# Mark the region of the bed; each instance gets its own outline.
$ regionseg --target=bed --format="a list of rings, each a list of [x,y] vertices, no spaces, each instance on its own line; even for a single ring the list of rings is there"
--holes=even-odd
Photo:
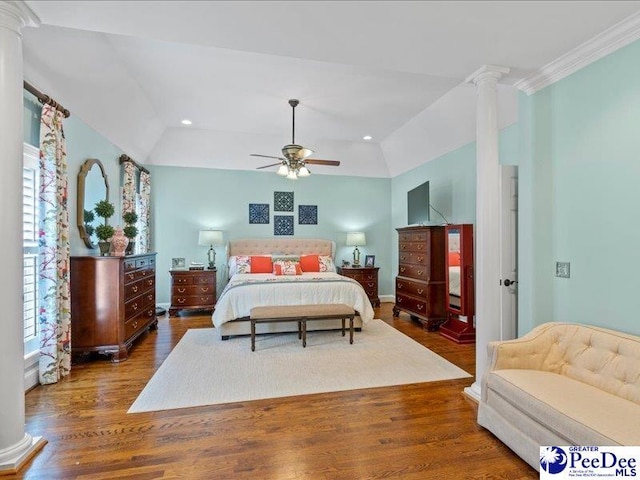
[[[218,299],[212,317],[219,338],[224,340],[234,335],[250,335],[249,315],[251,307],[260,306],[342,303],[353,307],[359,315],[355,319],[354,326],[359,329],[374,317],[373,309],[366,293],[360,284],[354,280],[330,271],[322,272],[306,272],[296,275],[274,275],[270,273],[235,273],[231,267],[229,281]],[[335,258],[335,241],[319,239],[287,239],[253,239],[231,240],[228,245],[227,256],[228,264],[233,264],[233,259],[242,256],[268,256],[284,258],[291,256],[316,255]],[[267,323],[258,325],[257,334],[296,331],[297,324],[289,322]],[[341,320],[308,321],[307,330],[323,330],[341,328]]]

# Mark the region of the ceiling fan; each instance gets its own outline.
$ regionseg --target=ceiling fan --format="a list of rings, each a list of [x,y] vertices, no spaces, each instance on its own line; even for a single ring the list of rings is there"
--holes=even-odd
[[[268,168],[273,166],[280,165],[277,174],[294,180],[300,177],[305,177],[311,175],[306,165],[310,164],[332,166],[339,166],[341,162],[332,160],[312,159],[306,158],[313,154],[313,150],[311,150],[295,143],[295,107],[299,104],[299,100],[291,98],[288,102],[292,109],[292,139],[291,144],[285,145],[282,149],[282,153],[285,157],[257,154],[250,154],[250,156],[276,159],[280,162],[258,167],[258,169]]]

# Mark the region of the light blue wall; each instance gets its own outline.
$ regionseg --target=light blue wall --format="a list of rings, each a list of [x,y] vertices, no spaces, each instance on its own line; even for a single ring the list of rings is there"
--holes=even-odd
[[[636,221],[640,205],[640,61],[640,42],[635,42],[529,97],[522,95],[520,105],[520,132],[522,148],[520,162],[520,280],[519,333],[525,333],[535,326],[549,320],[587,323],[640,334],[640,323],[634,314],[640,309],[640,296],[637,292],[637,272],[640,265],[640,222]],[[571,262],[571,279],[554,277],[556,261]]]
[[[170,302],[170,279],[168,271],[173,257],[184,257],[187,263],[194,261],[206,262],[208,248],[197,245],[199,230],[209,228],[222,230],[226,240],[242,238],[273,238],[273,191],[294,191],[294,235],[301,238],[328,238],[337,242],[336,263],[344,259],[351,261],[353,248],[345,246],[346,231],[365,231],[367,245],[360,248],[362,257],[368,254],[376,255],[376,266],[380,267],[380,295],[393,294],[394,289],[391,274],[391,235],[390,179],[315,175],[294,182],[278,176],[272,172],[259,172],[177,167],[149,166],[152,173],[152,204],[154,249],[158,252],[157,297],[159,303]],[[248,224],[248,203],[268,203],[270,207],[270,225]],[[300,205],[318,205],[318,225],[297,225],[297,207]],[[224,286],[225,274],[222,270],[225,257],[224,247],[217,247],[218,291]]]

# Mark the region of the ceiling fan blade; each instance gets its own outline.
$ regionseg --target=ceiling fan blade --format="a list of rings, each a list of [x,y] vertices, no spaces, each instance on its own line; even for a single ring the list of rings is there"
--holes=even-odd
[[[257,167],[257,169],[261,169],[268,168],[274,166],[279,165],[282,163],[280,162],[272,164],[259,167]]]
[[[340,161],[329,160],[315,159],[307,159],[303,161],[306,164],[324,165],[331,166],[338,166],[340,165]]]
[[[277,159],[282,161],[285,160],[284,158],[275,156],[258,154],[250,154],[250,156],[268,158]]]

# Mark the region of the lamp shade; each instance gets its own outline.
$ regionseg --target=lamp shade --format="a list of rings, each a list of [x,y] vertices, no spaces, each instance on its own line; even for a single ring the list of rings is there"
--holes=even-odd
[[[202,246],[219,245],[223,244],[223,235],[222,231],[216,230],[199,230],[198,244]]]
[[[366,237],[364,232],[347,232],[346,246],[362,246],[366,245]]]

